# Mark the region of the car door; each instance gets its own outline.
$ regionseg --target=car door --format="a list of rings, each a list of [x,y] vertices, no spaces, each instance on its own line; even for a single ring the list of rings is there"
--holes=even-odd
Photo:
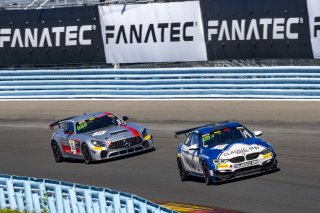
[[[199,159],[198,154],[198,150],[196,149],[192,149],[194,146],[194,144],[198,144],[198,134],[194,133],[190,133],[186,138],[183,145],[181,149],[181,155],[183,163],[188,172],[197,172],[197,167]]]
[[[190,144],[188,154],[192,163],[192,166],[193,172],[201,174],[202,172],[202,168],[200,164],[199,157],[199,146],[200,148],[199,134],[195,132],[191,137],[190,140]]]
[[[77,155],[78,151],[76,143],[77,142],[76,138],[76,134],[73,122],[66,122],[63,128],[63,132],[60,141],[61,146],[64,152],[67,156],[73,157]]]

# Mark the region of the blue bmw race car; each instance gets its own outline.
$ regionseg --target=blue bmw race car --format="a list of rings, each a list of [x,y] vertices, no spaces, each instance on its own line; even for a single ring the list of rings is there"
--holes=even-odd
[[[237,177],[270,171],[277,170],[277,156],[270,144],[257,137],[263,134],[260,130],[252,132],[244,126],[236,122],[222,122],[222,123],[206,125],[176,132],[175,135],[187,134],[185,140],[179,144],[177,151],[177,162],[181,181],[185,181],[190,176],[204,177],[205,181],[207,185],[221,181],[232,179]]]

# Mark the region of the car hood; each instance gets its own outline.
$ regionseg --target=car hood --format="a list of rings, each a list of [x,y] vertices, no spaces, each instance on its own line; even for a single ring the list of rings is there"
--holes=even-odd
[[[85,133],[86,135],[98,140],[103,141],[111,140],[112,141],[119,140],[125,138],[135,137],[140,136],[142,131],[143,131],[144,127],[141,126],[136,124],[130,123],[128,123],[124,125],[117,125],[99,129]]]
[[[260,152],[269,147],[271,146],[267,143],[258,138],[251,138],[249,139],[241,140],[230,143],[218,145],[211,148],[205,148],[200,151],[203,156],[207,158],[214,159],[230,159],[235,157],[240,156],[246,155],[252,153]]]

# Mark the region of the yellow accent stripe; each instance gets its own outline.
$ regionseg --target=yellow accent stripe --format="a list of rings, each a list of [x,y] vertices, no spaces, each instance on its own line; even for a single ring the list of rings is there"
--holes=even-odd
[[[204,207],[193,205],[182,204],[169,202],[170,203],[165,203],[165,204],[161,206],[163,206],[172,210],[177,211],[183,213],[190,213],[194,211],[213,211],[214,209]]]
[[[263,154],[263,158],[267,158],[272,157],[272,153],[271,152],[264,155]]]
[[[145,140],[149,140],[151,137],[149,134],[145,136],[144,139]]]

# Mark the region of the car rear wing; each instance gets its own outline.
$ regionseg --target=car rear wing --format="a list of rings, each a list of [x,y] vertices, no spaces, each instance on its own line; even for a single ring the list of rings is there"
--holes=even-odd
[[[199,128],[210,126],[223,123],[227,123],[229,121],[223,121],[225,122],[214,123],[201,126],[190,128],[191,129],[182,130],[175,132],[175,135],[173,136],[177,137],[177,136],[182,134],[186,134],[195,130]]]
[[[49,128],[52,130],[55,126],[59,126],[60,129],[61,125],[61,124],[65,123],[65,121],[69,120],[75,117],[75,116],[71,117],[65,118],[64,119],[57,121],[49,125]]]

